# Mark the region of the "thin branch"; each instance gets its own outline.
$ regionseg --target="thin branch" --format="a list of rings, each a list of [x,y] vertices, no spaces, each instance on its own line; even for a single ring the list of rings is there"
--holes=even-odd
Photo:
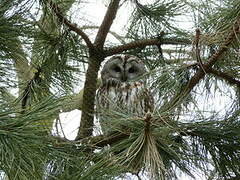
[[[62,125],[62,123],[60,119],[60,117],[58,114],[58,118],[57,116],[55,126],[57,133],[57,135],[60,136],[61,134],[60,133],[61,132],[64,139],[67,139],[65,134],[64,129]],[[58,128],[58,124],[60,127],[60,132],[59,132]]]
[[[210,69],[209,73],[210,72],[212,74],[225,80],[230,84],[237,85],[239,88],[240,86],[240,80],[238,80],[228,74],[214,69]]]
[[[118,53],[122,53],[122,52],[136,48],[141,48],[146,46],[155,45],[165,44],[166,45],[189,45],[192,43],[191,40],[182,38],[154,38],[152,39],[139,40],[137,41],[131,42],[126,44],[111,48],[105,50],[105,54],[106,56],[110,56]]]
[[[69,29],[75,32],[82,37],[85,42],[90,49],[93,48],[93,45],[89,38],[82,30],[78,28],[76,24],[71,23],[66,17],[64,17],[60,9],[57,5],[57,4],[50,0],[48,0],[48,2],[51,8],[54,12],[58,18],[60,22],[64,23],[65,25],[69,27]]]
[[[116,16],[118,7],[119,7],[120,0],[111,0],[110,4],[109,5],[106,13],[101,25],[100,25],[94,44],[99,48],[103,48],[104,43],[106,39],[106,37],[109,32],[111,26]]]

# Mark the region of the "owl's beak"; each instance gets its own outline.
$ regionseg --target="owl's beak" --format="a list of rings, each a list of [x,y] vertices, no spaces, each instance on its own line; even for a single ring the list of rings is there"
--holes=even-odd
[[[122,82],[126,82],[128,78],[126,75],[127,74],[123,74],[121,77]]]

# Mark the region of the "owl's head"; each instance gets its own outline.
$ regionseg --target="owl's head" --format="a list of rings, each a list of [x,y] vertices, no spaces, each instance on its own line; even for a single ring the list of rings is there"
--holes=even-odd
[[[119,83],[128,82],[133,81],[137,79],[145,73],[146,73],[146,68],[142,61],[138,57],[129,55],[117,55],[119,56],[114,56],[107,61],[104,66],[101,72],[101,76],[103,84],[105,84],[109,81]]]

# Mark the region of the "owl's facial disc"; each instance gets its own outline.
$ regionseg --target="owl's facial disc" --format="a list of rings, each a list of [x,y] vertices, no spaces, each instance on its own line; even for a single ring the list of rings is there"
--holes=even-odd
[[[134,81],[135,80],[142,76],[146,71],[144,64],[140,62],[140,61],[137,57],[129,56],[117,56],[107,62],[104,67],[101,74],[101,75],[103,83],[104,85],[105,83],[114,85],[119,84],[126,82]]]

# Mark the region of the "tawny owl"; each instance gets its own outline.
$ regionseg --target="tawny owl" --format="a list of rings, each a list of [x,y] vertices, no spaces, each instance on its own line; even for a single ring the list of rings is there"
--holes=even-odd
[[[116,111],[123,110],[128,113],[134,114],[135,116],[139,116],[143,117],[146,113],[153,110],[153,98],[150,92],[146,86],[146,80],[143,80],[143,76],[147,71],[145,66],[141,59],[135,56],[127,55],[117,55],[109,59],[105,64],[101,72],[102,86],[98,89],[97,96],[97,110],[98,112],[102,110],[107,111],[107,110]],[[108,134],[110,132],[114,132],[114,130],[109,130],[111,123],[111,118],[104,116],[100,115],[99,119],[102,130],[104,134]]]

